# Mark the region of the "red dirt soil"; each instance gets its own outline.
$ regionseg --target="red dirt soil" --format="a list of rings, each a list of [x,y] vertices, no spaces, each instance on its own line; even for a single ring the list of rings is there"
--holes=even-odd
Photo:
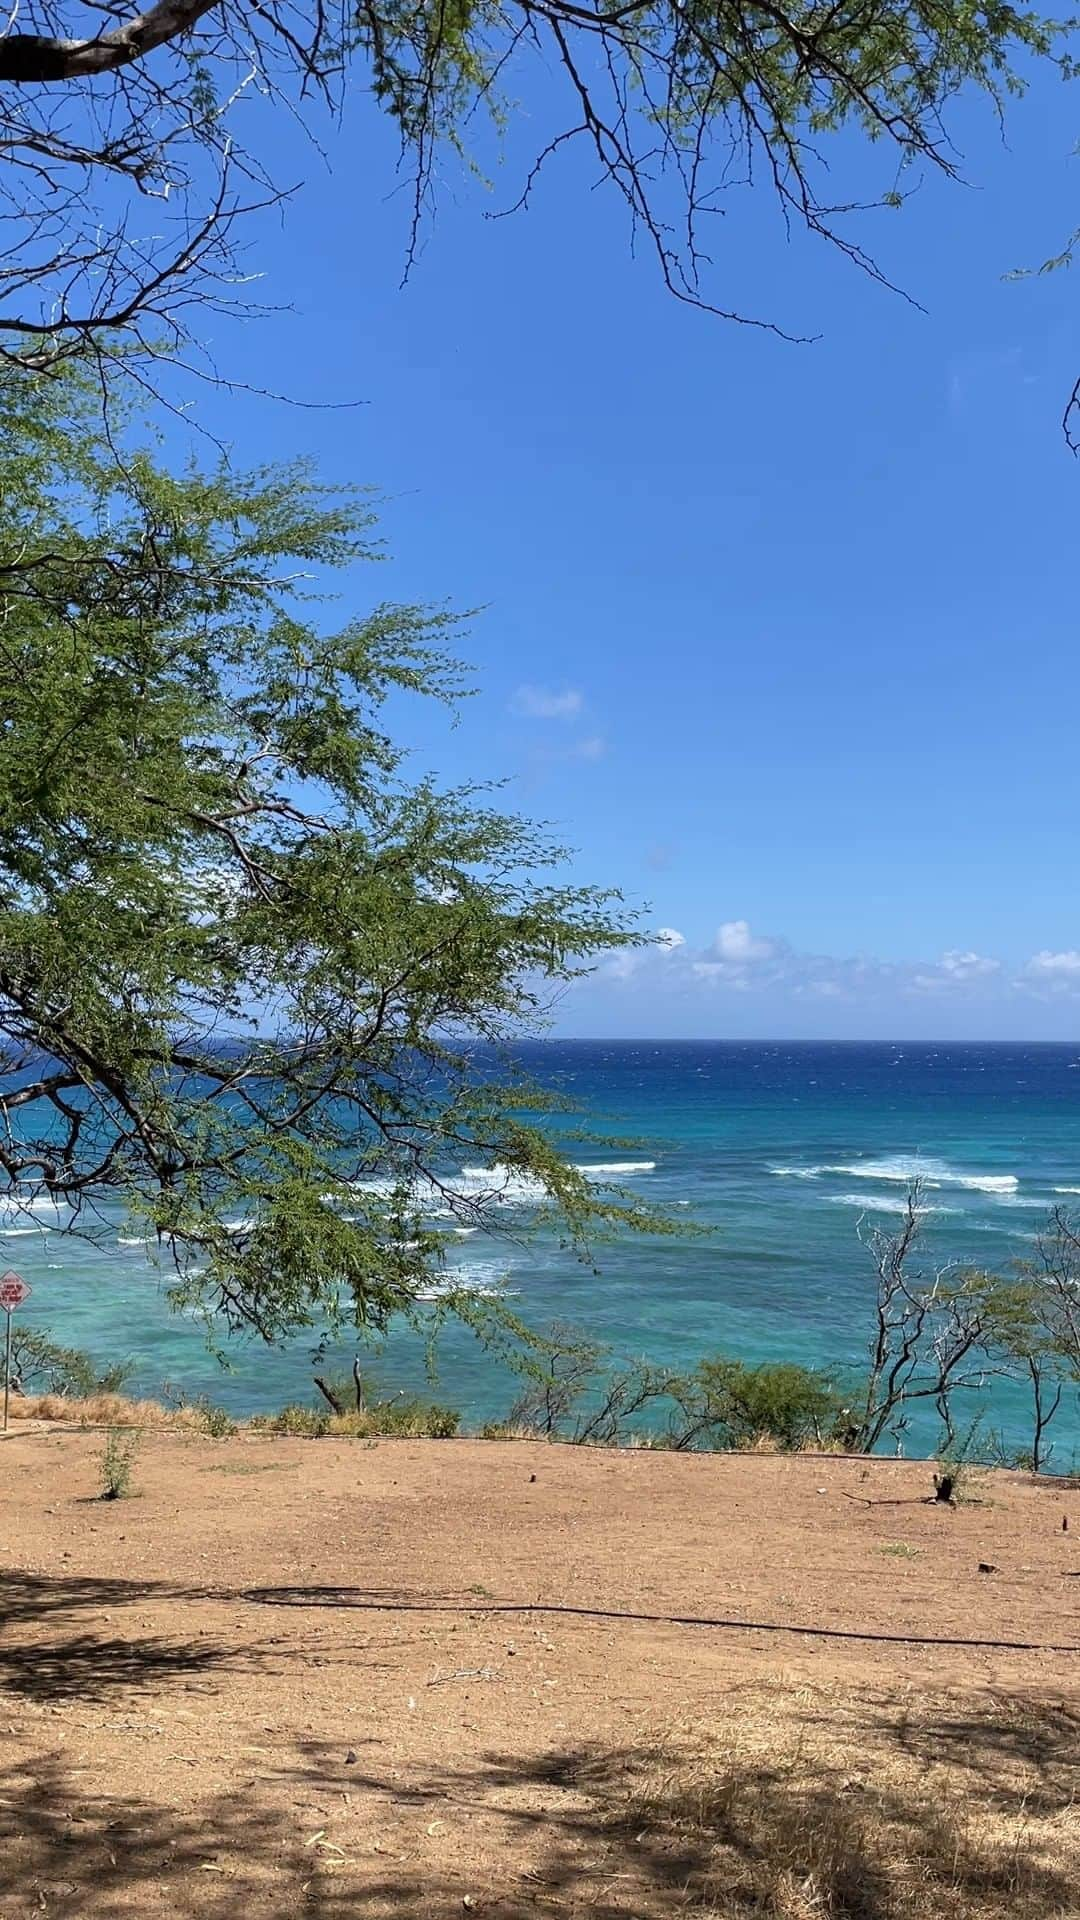
[[[505,1442],[353,1441],[145,1434],[135,1461],[132,1499],[100,1500],[101,1434],[16,1428],[0,1448],[0,1920],[32,1914],[238,1916],[432,1920],[472,1910],[497,1920],[540,1914],[821,1913],[887,1920],[901,1904],[846,1905],[815,1863],[768,1907],[748,1859],[720,1886],[716,1850],[736,1848],[735,1817],[710,1812],[709,1863],[661,1813],[644,1814],[638,1774],[689,1727],[723,1752],[768,1754],[771,1744],[831,1741],[839,1796],[906,1767],[905,1791],[936,1765],[978,1807],[1023,1790],[1023,1807],[1051,1823],[1043,1895],[1023,1913],[1080,1912],[1051,1869],[1077,1837],[1069,1817],[1080,1720],[1080,1489],[1005,1473],[983,1474],[956,1510],[934,1503],[928,1465],[799,1456],[675,1456]],[[921,1913],[1021,1911],[985,1888],[966,1905],[950,1883]]]

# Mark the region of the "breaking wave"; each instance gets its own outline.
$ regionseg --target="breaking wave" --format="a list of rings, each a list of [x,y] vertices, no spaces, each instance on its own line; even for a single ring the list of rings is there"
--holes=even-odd
[[[890,1196],[876,1196],[857,1193],[829,1196],[830,1204],[856,1207],[866,1212],[877,1212],[901,1215],[907,1212],[906,1200]],[[957,1209],[941,1205],[919,1205],[916,1210],[918,1215],[956,1213]]]
[[[926,1189],[957,1189],[981,1192],[991,1195],[1008,1195],[1016,1192],[1020,1183],[1016,1174],[965,1173],[957,1170],[941,1160],[914,1155],[895,1155],[833,1164],[798,1166],[772,1164],[767,1170],[775,1176],[803,1179],[817,1179],[824,1176],[862,1179],[907,1186],[917,1181]]]
[[[620,1176],[651,1173],[656,1169],[656,1161],[633,1161],[578,1164],[574,1170],[588,1178],[611,1175]]]

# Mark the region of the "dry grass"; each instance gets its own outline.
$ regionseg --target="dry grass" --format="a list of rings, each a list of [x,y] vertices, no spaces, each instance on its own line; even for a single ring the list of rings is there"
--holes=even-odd
[[[639,1856],[658,1850],[683,1858],[687,1910],[720,1920],[752,1915],[757,1920],[1063,1920],[1080,1912],[1080,1816],[1074,1803],[1078,1724],[1070,1712],[1007,1702],[899,1704],[895,1696],[853,1697],[831,1689],[788,1690],[752,1687],[719,1725],[697,1723],[669,1731],[653,1746],[582,1764],[577,1784],[603,1793],[610,1827],[632,1833]]]
[[[197,1407],[170,1409],[151,1399],[135,1400],[118,1393],[100,1393],[80,1399],[53,1393],[36,1396],[12,1395],[9,1412],[13,1421],[45,1421],[84,1427],[131,1427],[204,1431],[206,1422],[203,1410]]]

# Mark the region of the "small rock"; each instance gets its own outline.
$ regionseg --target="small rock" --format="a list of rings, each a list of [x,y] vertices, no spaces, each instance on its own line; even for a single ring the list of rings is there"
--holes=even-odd
[[[529,1479],[531,1483],[535,1483],[537,1478],[535,1472],[530,1474]]]
[[[348,1766],[356,1764],[358,1757],[356,1751],[350,1748],[347,1752],[345,1756],[344,1764]]]
[[[978,1571],[982,1574],[991,1574],[995,1573],[999,1570],[996,1565],[981,1560],[978,1564]]]

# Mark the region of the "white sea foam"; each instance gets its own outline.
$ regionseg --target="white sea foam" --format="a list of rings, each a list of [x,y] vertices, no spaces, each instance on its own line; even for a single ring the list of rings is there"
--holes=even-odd
[[[802,1179],[814,1179],[820,1176],[822,1169],[816,1166],[804,1167],[799,1167],[784,1165],[769,1165],[767,1171],[775,1176]]]
[[[505,1270],[497,1261],[469,1261],[433,1280],[419,1291],[418,1297],[423,1300],[435,1300],[453,1292],[463,1292],[479,1297],[503,1296],[507,1294]]]
[[[850,1163],[826,1166],[820,1170],[827,1174],[908,1185],[918,1180],[927,1188],[956,1188],[995,1194],[1015,1193],[1019,1185],[1019,1177],[1013,1174],[966,1174],[958,1172],[942,1161],[918,1156],[891,1156],[880,1159],[867,1159]]]
[[[877,1212],[901,1215],[907,1212],[907,1201],[896,1197],[876,1196],[864,1194],[845,1194],[829,1197],[830,1203],[854,1207],[869,1212]],[[956,1209],[939,1205],[920,1205],[916,1210],[919,1215],[955,1213]]]
[[[0,1229],[0,1237],[7,1238],[32,1236],[36,1237],[47,1233],[50,1229],[45,1225],[36,1226]]]
[[[610,1176],[625,1176],[655,1172],[656,1161],[615,1161],[606,1163],[592,1163],[578,1164],[574,1170],[588,1178]]]
[[[126,1236],[120,1235],[118,1238],[118,1245],[125,1247],[144,1247],[147,1243],[146,1236]]]
[[[0,1219],[15,1218],[28,1214],[50,1214],[57,1215],[68,1210],[66,1203],[60,1202],[50,1196],[28,1193],[9,1193],[0,1198]]]
[[[1059,1185],[1053,1187],[1052,1191],[1058,1194],[1064,1194],[1075,1195],[1080,1194],[1080,1186],[1076,1185]]]
[[[533,1176],[508,1167],[500,1162],[488,1167],[462,1167],[459,1179],[446,1184],[458,1197],[470,1200],[481,1200],[507,1206],[537,1204],[543,1202],[547,1196],[542,1183]]]
[[[457,1210],[456,1203],[484,1204],[504,1207],[535,1205],[546,1199],[545,1191],[539,1180],[498,1163],[488,1167],[468,1167],[438,1183],[427,1179],[417,1179],[410,1186],[386,1177],[349,1182],[350,1188],[355,1194],[387,1199],[393,1196],[403,1196],[405,1205],[428,1219],[453,1219]]]

